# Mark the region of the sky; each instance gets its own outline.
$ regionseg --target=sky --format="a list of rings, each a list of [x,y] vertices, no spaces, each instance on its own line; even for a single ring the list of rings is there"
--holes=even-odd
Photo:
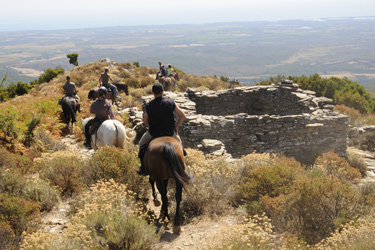
[[[5,0],[1,3],[0,16],[0,31],[45,30],[115,26],[151,25],[205,23],[248,21],[270,21],[296,19],[309,19],[348,17],[375,16],[375,0],[369,0],[249,0],[194,0],[184,1],[180,0],[168,1],[135,0],[131,1],[117,0],[66,0],[62,1],[40,0]]]

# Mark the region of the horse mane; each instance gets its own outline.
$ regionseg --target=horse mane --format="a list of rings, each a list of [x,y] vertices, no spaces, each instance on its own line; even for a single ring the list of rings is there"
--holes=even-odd
[[[170,169],[174,176],[183,186],[191,183],[192,182],[192,178],[185,171],[185,167],[181,162],[178,156],[172,143],[168,142],[167,142],[163,144],[162,149],[162,153],[164,161],[166,162],[169,169]]]

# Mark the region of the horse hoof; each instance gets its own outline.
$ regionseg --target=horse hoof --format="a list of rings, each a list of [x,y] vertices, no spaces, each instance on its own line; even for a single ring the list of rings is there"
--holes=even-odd
[[[181,226],[174,226],[173,231],[174,234],[180,234],[182,231]]]
[[[157,207],[161,205],[161,202],[158,200],[156,200],[152,201],[154,202],[154,206],[156,206]]]

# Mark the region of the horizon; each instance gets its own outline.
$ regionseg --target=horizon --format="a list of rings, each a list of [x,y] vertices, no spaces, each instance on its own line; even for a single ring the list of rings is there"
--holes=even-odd
[[[343,1],[335,0],[328,1],[322,0],[285,0],[281,2],[277,0],[265,0],[261,2],[251,2],[244,0],[233,0],[229,2],[208,0],[204,1],[192,0],[188,2],[173,2],[162,5],[157,2],[149,0],[141,0],[130,3],[115,1],[104,4],[100,0],[80,1],[67,0],[62,4],[51,5],[49,1],[41,0],[28,1],[24,0],[14,0],[3,3],[3,7],[0,11],[0,32],[47,30],[76,29],[95,28],[121,26],[143,26],[187,24],[201,24],[235,22],[272,21],[295,20],[314,20],[343,18],[374,17],[375,1],[365,0],[347,0]]]

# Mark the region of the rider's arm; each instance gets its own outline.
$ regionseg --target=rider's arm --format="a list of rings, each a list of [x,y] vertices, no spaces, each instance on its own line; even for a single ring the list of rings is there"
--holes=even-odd
[[[176,103],[175,108],[174,112],[179,116],[177,117],[179,117],[177,121],[176,120],[175,129],[176,134],[178,134],[178,127],[182,124],[186,117],[185,113],[181,110],[179,106]]]
[[[102,78],[102,76],[100,76],[98,82],[99,80],[99,86],[101,86]]]
[[[114,84],[114,83],[113,79],[109,76],[109,80],[111,80],[113,84]]]
[[[149,128],[148,114],[149,113],[145,112],[144,117],[144,123],[147,129]]]

